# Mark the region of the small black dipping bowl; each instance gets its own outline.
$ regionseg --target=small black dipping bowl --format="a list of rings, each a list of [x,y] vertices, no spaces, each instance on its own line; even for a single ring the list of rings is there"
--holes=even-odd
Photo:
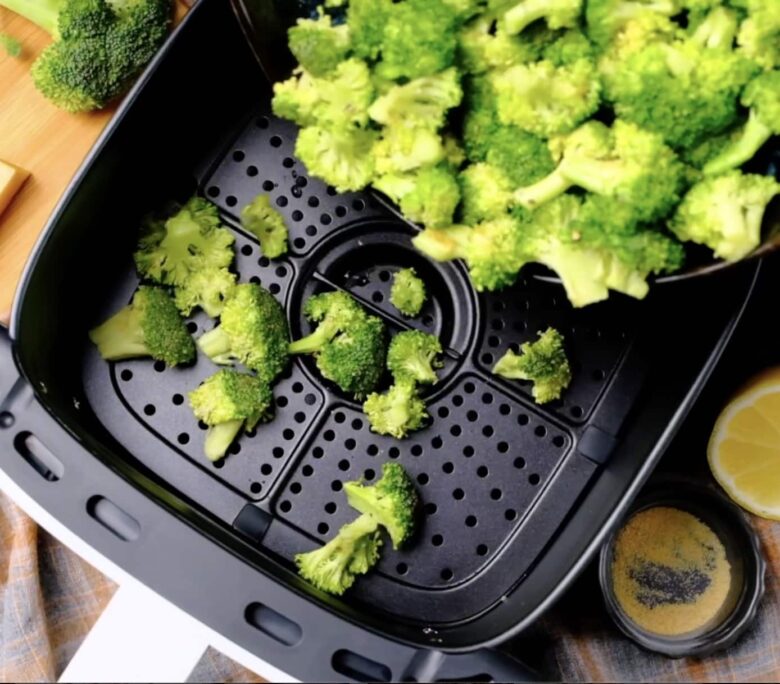
[[[624,523],[641,511],[661,506],[675,508],[688,512],[710,527],[723,543],[731,570],[731,585],[723,606],[714,619],[698,630],[676,636],[660,635],[643,629],[623,611],[614,593],[612,578],[612,568],[615,542],[622,524],[608,537],[600,553],[599,578],[608,612],[622,632],[645,648],[675,658],[690,656],[704,656],[732,645],[755,618],[760,601],[764,593],[766,564],[762,554],[759,538],[741,510],[716,489],[687,479],[663,478],[651,482],[639,497],[624,519]]]

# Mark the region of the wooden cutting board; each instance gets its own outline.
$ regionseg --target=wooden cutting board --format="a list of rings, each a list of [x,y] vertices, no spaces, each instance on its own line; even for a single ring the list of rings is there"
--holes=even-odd
[[[59,111],[37,92],[29,75],[30,66],[38,54],[51,40],[49,34],[0,6],[0,33],[8,33],[23,42],[22,58],[12,58],[0,49],[0,158],[27,169],[32,175],[6,211],[0,217],[0,321],[7,319],[16,286],[27,258],[47,219],[78,168],[113,113],[111,109],[97,113],[75,115]],[[187,10],[180,1],[176,11],[179,19]]]

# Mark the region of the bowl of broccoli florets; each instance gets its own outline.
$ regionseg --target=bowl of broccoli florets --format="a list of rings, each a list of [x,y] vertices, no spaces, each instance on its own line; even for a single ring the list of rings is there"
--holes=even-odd
[[[248,24],[256,16],[272,22],[286,47],[285,58],[257,47],[265,71],[274,77],[273,113],[299,125],[295,152],[310,172],[340,191],[373,190],[389,201],[399,215],[421,228],[415,246],[432,260],[464,259],[476,290],[496,290],[512,284],[526,264],[539,264],[562,284],[575,307],[606,299],[612,290],[642,299],[653,282],[671,281],[717,270],[769,251],[780,244],[777,165],[770,163],[780,131],[780,4],[775,0],[350,0],[279,5],[272,0],[235,0]]]

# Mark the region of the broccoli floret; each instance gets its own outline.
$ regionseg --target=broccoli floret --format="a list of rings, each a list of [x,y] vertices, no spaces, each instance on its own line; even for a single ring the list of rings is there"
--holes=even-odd
[[[521,352],[519,356],[509,349],[493,368],[493,373],[509,379],[529,380],[533,382],[532,395],[537,403],[542,404],[558,399],[571,382],[572,376],[571,370],[564,347],[564,338],[555,328],[547,328],[535,342],[528,342],[521,345]]]
[[[593,41],[602,47],[608,45],[617,34],[629,23],[638,20],[642,21],[649,17],[659,16],[668,18],[680,12],[680,3],[676,0],[587,0],[585,14],[588,34]]]
[[[368,111],[370,118],[379,123],[390,126],[416,126],[437,129],[443,125],[447,111],[460,104],[462,97],[462,93],[457,70],[448,69],[432,76],[426,76],[392,88],[372,103]]]
[[[769,71],[760,75],[748,84],[741,98],[742,105],[751,108],[748,120],[737,137],[723,148],[720,153],[708,162],[703,168],[703,172],[708,175],[717,175],[740,166],[751,159],[766,142],[774,135],[780,135],[780,71]]]
[[[20,57],[22,53],[22,45],[20,41],[14,37],[5,33],[0,33],[0,49],[4,50],[9,56],[16,58]]]
[[[324,180],[340,192],[361,190],[369,184],[374,174],[374,163],[372,155],[372,148],[376,140],[375,131],[361,129],[331,130],[318,126],[310,126],[300,130],[296,143],[295,152],[310,173]]]
[[[376,59],[381,49],[384,36],[384,30],[393,7],[393,0],[350,0],[347,9],[347,20],[353,53],[358,57],[364,59]]]
[[[738,17],[735,11],[725,7],[718,6],[709,11],[694,27],[688,26],[692,29],[691,36],[692,42],[711,49],[731,50],[735,40],[739,23]]]
[[[354,584],[357,575],[367,573],[378,561],[382,541],[378,527],[379,523],[373,516],[364,514],[342,527],[334,538],[322,547],[309,552],[295,555],[295,560],[301,576],[319,590],[336,595],[341,595]]]
[[[284,311],[278,301],[266,290],[256,284],[244,284],[236,286],[232,296],[225,304],[219,325],[198,339],[198,346],[214,363],[229,364],[237,361],[257,372],[259,377],[269,385],[284,369],[287,363],[289,335]]]
[[[391,79],[407,78],[412,79],[435,74],[451,66],[454,62],[456,43],[456,13],[452,7],[441,0],[403,0],[392,5],[384,27],[381,55],[382,58],[376,69],[385,77]]]
[[[241,221],[242,227],[249,231],[259,240],[263,255],[270,259],[274,259],[286,253],[288,249],[288,229],[281,214],[271,205],[270,198],[266,195],[258,195],[252,202],[244,207],[241,213]]]
[[[419,503],[419,498],[411,479],[401,464],[391,462],[383,464],[381,477],[374,485],[368,485],[358,481],[344,482],[344,489],[349,505],[364,515],[368,515],[375,519],[388,533],[395,549],[402,547],[414,535],[416,524],[416,514]]]
[[[173,3],[169,0],[1,0],[0,5],[29,19],[51,34],[55,39],[41,54],[33,65],[31,72],[36,88],[57,106],[67,111],[78,112],[103,108],[124,93],[163,43],[171,24]]]
[[[442,353],[442,345],[436,336],[416,330],[412,330],[399,333],[393,337],[388,352],[387,365],[396,383],[409,382],[431,384],[437,382],[438,378],[435,370],[443,365],[439,358]]]
[[[568,132],[596,111],[599,105],[600,82],[594,64],[588,60],[579,60],[569,66],[555,67],[552,62],[542,61],[527,65],[517,65],[491,75],[491,81],[496,93],[499,118],[503,124],[514,124],[527,131],[545,137]]]
[[[309,320],[318,323],[316,330],[309,335],[290,344],[288,349],[291,354],[315,354],[318,367],[323,376],[336,384],[342,389],[358,397],[364,396],[374,389],[381,376],[386,357],[385,327],[380,318],[368,315],[352,297],[342,292],[332,292],[313,296],[304,305],[304,314]]]
[[[444,159],[445,152],[442,140],[438,133],[426,127],[412,127],[388,126],[383,129],[381,137],[374,146],[372,153],[374,157],[376,173],[380,175],[407,172],[424,166],[435,165]]]
[[[565,192],[570,187],[577,186],[598,194],[614,197],[631,206],[639,220],[650,221],[663,217],[677,204],[683,179],[683,167],[672,150],[664,144],[660,136],[623,121],[616,120],[611,129],[598,121],[589,121],[564,139],[553,143],[561,149],[562,158],[558,168],[548,176],[531,186],[517,190],[514,195],[514,200],[527,208],[534,208]]]
[[[163,361],[170,366],[188,363],[194,360],[196,354],[195,345],[175,305],[165,290],[159,287],[141,286],[134,295],[132,302],[99,326],[90,331],[89,337],[105,360],[118,360],[142,357],[148,357]]]
[[[424,283],[413,268],[406,268],[395,273],[391,289],[390,302],[399,312],[406,316],[413,317],[419,314],[426,300],[426,289]]]
[[[205,441],[204,449],[206,457],[211,461],[216,461],[222,458],[242,428],[249,430],[253,429],[257,423],[268,418],[273,402],[273,397],[270,385],[259,378],[229,369],[223,369],[208,378],[195,390],[189,393],[190,403],[196,417],[209,426]]]
[[[588,38],[581,30],[566,30],[543,49],[542,58],[550,62],[557,67],[575,64],[580,60],[594,61],[596,54],[596,50]]]
[[[708,137],[720,133],[734,124],[738,117],[738,96],[743,87],[757,73],[756,65],[733,50],[709,48],[692,39],[680,41],[651,43],[630,55],[615,67],[614,73],[610,76],[606,94],[614,103],[615,111],[619,117],[662,135],[667,143],[675,148],[690,149]]]
[[[355,59],[350,59],[339,63],[327,76],[317,77],[302,69],[296,69],[290,79],[274,84],[274,93],[272,104],[273,111],[276,115],[293,121],[302,126],[318,125],[327,128],[336,128],[365,125],[368,120],[368,108],[374,98],[374,90],[369,69],[365,62]]]
[[[415,383],[408,381],[396,383],[383,393],[370,393],[363,405],[363,410],[369,421],[371,428],[375,433],[389,435],[398,439],[404,439],[410,432],[420,429],[428,418],[425,403],[418,395]]]
[[[531,29],[522,36],[508,35],[501,27],[496,27],[491,12],[478,17],[460,30],[458,37],[458,51],[460,60],[466,72],[473,74],[481,74],[494,69],[503,69],[514,65],[536,61],[541,57],[546,41],[551,36],[549,31],[535,31]]]
[[[446,226],[452,223],[453,217],[460,200],[460,189],[455,173],[445,163],[437,166],[423,168],[409,174],[389,174],[375,180],[373,186],[390,197],[400,208],[404,216],[411,221],[432,227]]]
[[[746,5],[748,16],[740,26],[737,40],[742,52],[765,69],[780,68],[780,4],[775,0],[747,0]]]
[[[731,171],[722,176],[707,178],[694,186],[684,197],[669,225],[670,230],[681,240],[689,240],[710,247],[718,257],[731,261],[738,260],[747,255],[760,244],[762,219],[767,205],[772,198],[780,192],[780,184],[771,177]]]
[[[176,288],[174,300],[181,313],[186,316],[199,306],[208,316],[213,318],[219,316],[224,307],[224,303],[232,296],[236,283],[236,276],[226,268],[207,266],[196,271],[188,278],[185,284]]]
[[[288,30],[288,42],[290,50],[303,68],[314,76],[324,76],[334,69],[345,59],[350,48],[349,30],[345,24],[333,25],[331,18],[328,14],[323,14],[316,19],[299,18],[297,24]]]
[[[476,163],[468,166],[459,176],[462,196],[461,215],[463,223],[470,225],[505,215],[512,201],[514,187],[504,173],[494,166],[486,163]]]
[[[570,28],[577,25],[582,11],[583,0],[522,0],[504,13],[499,25],[510,35],[515,35],[523,31],[526,27],[539,20],[544,20],[550,29]]]
[[[208,306],[210,315],[219,315],[221,297],[228,295],[231,288],[231,279],[226,272],[234,258],[232,233],[221,225],[217,208],[209,202],[199,197],[193,197],[178,211],[165,221],[149,220],[143,227],[138,249],[134,256],[137,269],[142,276],[159,283],[174,286],[177,292],[177,301],[183,313],[188,314],[196,303]],[[213,284],[205,274],[212,274],[216,271],[219,275]],[[178,290],[185,290],[180,296]]]

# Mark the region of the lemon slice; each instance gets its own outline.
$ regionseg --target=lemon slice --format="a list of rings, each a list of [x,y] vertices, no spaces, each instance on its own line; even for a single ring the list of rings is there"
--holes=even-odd
[[[708,459],[712,474],[733,500],[748,511],[765,518],[780,520],[780,366],[765,372],[754,378],[725,408],[716,422],[708,447]]]

